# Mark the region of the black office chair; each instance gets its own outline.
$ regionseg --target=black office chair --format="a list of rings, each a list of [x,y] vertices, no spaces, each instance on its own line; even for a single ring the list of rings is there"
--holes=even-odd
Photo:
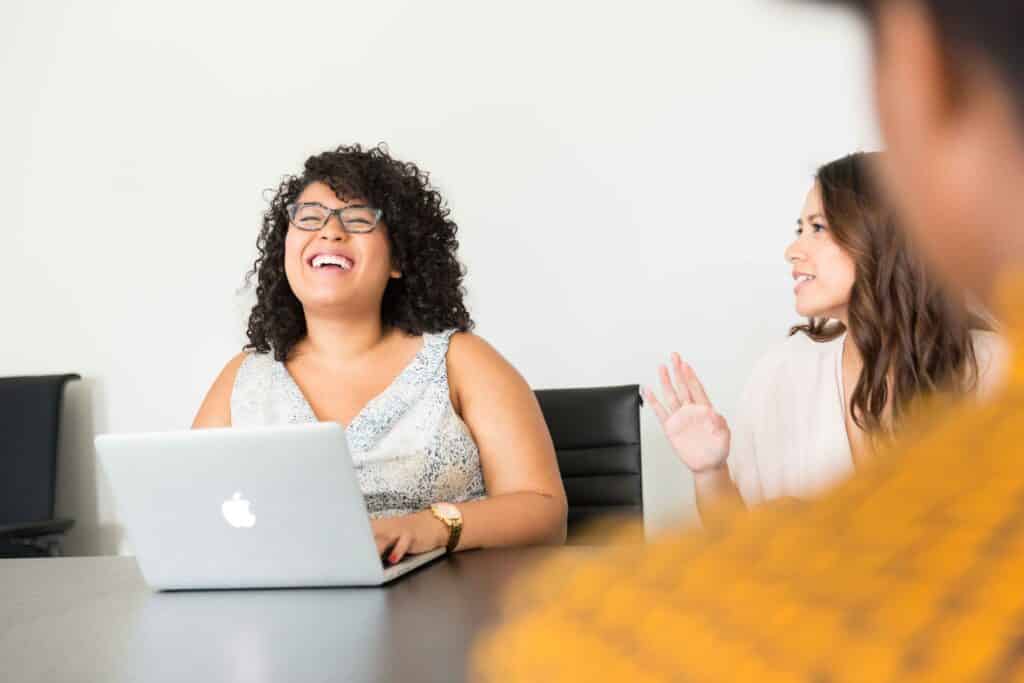
[[[643,505],[641,474],[641,455],[639,411],[641,404],[638,385],[629,386],[540,390],[535,392],[552,436],[568,500],[568,543],[586,543],[601,542],[599,538],[585,531],[596,523],[630,518],[642,519]]]
[[[34,557],[60,554],[62,535],[74,525],[73,519],[55,519],[56,469],[61,407],[65,384],[70,380],[81,378],[76,374],[0,378],[0,557]]]

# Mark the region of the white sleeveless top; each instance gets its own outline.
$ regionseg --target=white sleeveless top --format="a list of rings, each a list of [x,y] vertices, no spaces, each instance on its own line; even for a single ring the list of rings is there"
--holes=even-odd
[[[446,360],[452,330],[439,334],[423,335],[423,347],[411,362],[384,391],[367,403],[346,428],[346,436],[360,486],[371,517],[387,517],[418,512],[437,502],[463,502],[484,497],[485,491],[478,449],[465,424],[455,412],[450,397]],[[234,427],[252,427],[317,422],[313,410],[283,363],[276,361],[271,354],[250,353],[239,367],[231,397],[231,420]]]
[[[845,334],[830,342],[817,342],[798,332],[758,362],[744,390],[736,421],[730,420],[732,435],[727,465],[731,476],[748,506],[782,497],[808,498],[818,494],[851,475],[854,468],[846,427],[846,415],[842,371],[842,353]],[[972,336],[979,367],[978,395],[984,397],[999,383],[1006,366],[1007,351],[1003,340],[992,332],[974,331]]]

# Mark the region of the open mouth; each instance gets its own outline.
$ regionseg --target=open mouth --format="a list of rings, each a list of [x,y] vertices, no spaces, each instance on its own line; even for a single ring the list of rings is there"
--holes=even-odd
[[[352,260],[344,256],[336,254],[315,254],[308,262],[311,267],[316,270],[335,270],[348,271],[352,269],[354,265]]]
[[[794,276],[795,282],[794,291],[799,291],[803,285],[816,279],[815,276],[807,274],[798,274]]]

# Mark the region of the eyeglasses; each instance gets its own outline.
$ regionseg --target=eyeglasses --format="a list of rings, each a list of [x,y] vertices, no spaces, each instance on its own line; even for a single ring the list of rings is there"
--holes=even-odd
[[[286,208],[291,225],[301,230],[308,231],[316,231],[325,227],[331,216],[337,214],[343,230],[350,234],[365,234],[373,231],[377,225],[383,213],[380,209],[376,209],[365,206],[352,205],[336,209],[331,209],[321,204],[313,202],[289,204]]]

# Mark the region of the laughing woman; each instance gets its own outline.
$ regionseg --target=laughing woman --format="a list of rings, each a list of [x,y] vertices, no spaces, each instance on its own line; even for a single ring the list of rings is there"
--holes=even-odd
[[[441,197],[418,166],[393,159],[382,146],[365,150],[354,144],[308,158],[302,174],[285,178],[264,217],[253,272],[257,277],[257,302],[249,315],[247,348],[226,365],[201,405],[192,427],[246,427],[333,421],[343,424],[379,549],[393,563],[407,553],[420,553],[446,546],[450,549],[563,542],[567,506],[550,436],[532,391],[516,370],[487,343],[470,332],[473,324],[463,300],[462,269],[456,257],[456,228]]]
[[[877,441],[900,429],[916,398],[938,392],[960,395],[989,392],[999,377],[1005,354],[1000,339],[930,276],[909,248],[891,212],[874,189],[872,177],[879,154],[860,153],[830,163],[820,168],[797,223],[796,238],[784,253],[795,282],[795,308],[808,322],[792,329],[790,339],[759,362],[747,384],[733,428],[714,408],[693,369],[673,354],[671,379],[667,367],[660,368],[664,405],[647,389],[644,393],[679,457],[693,471],[698,505],[703,517],[712,504],[742,501],[750,505],[778,498],[810,497],[845,478],[870,457]]]

